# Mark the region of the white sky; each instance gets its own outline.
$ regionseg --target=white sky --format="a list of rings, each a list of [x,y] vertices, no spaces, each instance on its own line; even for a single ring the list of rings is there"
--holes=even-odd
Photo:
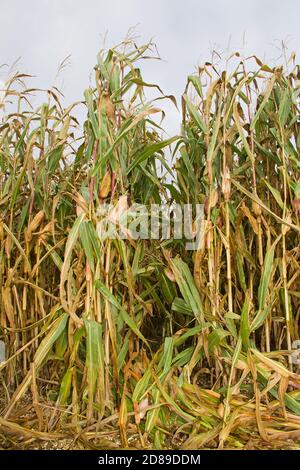
[[[68,103],[82,98],[83,91],[89,84],[91,69],[95,63],[97,51],[103,46],[103,37],[107,32],[106,45],[110,46],[120,42],[130,28],[137,25],[136,31],[140,36],[140,41],[146,41],[151,38],[156,42],[163,62],[148,62],[143,68],[145,81],[159,83],[165,92],[179,97],[184,88],[186,76],[195,70],[195,66],[211,58],[211,52],[213,47],[222,52],[239,50],[246,54],[256,54],[272,63],[282,54],[279,48],[280,41],[284,40],[290,51],[296,51],[300,56],[300,34],[299,30],[300,0],[209,0],[72,0],[0,0],[0,64],[11,64],[20,57],[17,68],[22,72],[31,73],[37,77],[31,81],[32,86],[45,88],[54,84],[58,66],[65,57],[71,54],[70,64],[59,77],[56,82],[65,95]],[[173,130],[180,121],[175,112],[170,112],[168,127]],[[1,68],[0,78],[5,78],[5,69]]]

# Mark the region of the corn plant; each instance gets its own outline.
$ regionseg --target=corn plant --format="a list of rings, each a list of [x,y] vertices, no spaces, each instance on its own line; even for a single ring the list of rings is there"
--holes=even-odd
[[[8,353],[0,368],[4,400],[0,428],[35,439],[59,439],[63,435],[77,436],[84,447],[101,447],[101,435],[115,433],[120,439],[120,446],[167,448],[244,447],[249,439],[258,447],[262,441],[281,448],[287,438],[299,439],[299,370],[292,360],[291,349],[299,334],[298,254],[299,212],[299,67],[292,67],[292,72],[266,66],[256,58],[255,72],[246,72],[247,62],[242,60],[234,70],[220,73],[208,63],[196,74],[189,76],[182,100],[182,135],[166,138],[161,127],[161,100],[171,99],[156,85],[144,82],[138,64],[152,52],[152,43],[141,47],[130,41],[98,55],[95,71],[95,86],[84,91],[84,100],[64,109],[58,89],[47,90],[47,101],[34,111],[29,102],[33,91],[24,85],[25,76],[17,73],[6,85],[6,100],[13,101],[0,126],[0,248],[1,264],[0,331]],[[172,235],[169,240],[148,240],[108,236],[98,228],[106,203],[113,205],[108,217],[114,221],[127,214],[135,202],[145,205],[151,212],[151,203],[204,204],[204,236],[195,252],[187,251],[183,242]],[[17,412],[29,397],[30,425],[23,422]],[[86,107],[86,119],[81,126],[76,119],[76,106]],[[147,101],[147,87],[156,88],[157,98]],[[166,150],[172,145],[174,157],[174,169]]]

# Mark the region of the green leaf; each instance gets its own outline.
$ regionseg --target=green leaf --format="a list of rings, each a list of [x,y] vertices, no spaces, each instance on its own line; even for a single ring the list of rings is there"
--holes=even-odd
[[[162,356],[158,366],[158,370],[159,369],[163,368],[163,374],[167,374],[169,371],[171,367],[172,362],[173,350],[174,342],[172,337],[166,337],[164,343],[164,347]]]
[[[249,294],[247,292],[246,296],[242,310],[241,314],[240,323],[240,336],[242,340],[243,347],[247,350],[249,347],[250,326],[249,321],[249,314],[251,306],[251,303]]]
[[[133,319],[132,319],[110,291],[101,280],[96,280],[95,283],[95,288],[99,290],[108,301],[119,310],[122,317],[124,321],[135,334],[149,347],[149,345],[146,339],[139,330]]]
[[[250,327],[251,331],[252,332],[259,328],[259,327],[263,325],[266,319],[269,315],[273,307],[275,298],[275,294],[272,294],[272,297],[269,303],[263,309],[259,310],[258,311],[252,322]]]
[[[194,280],[190,272],[188,265],[178,257],[170,261],[170,265],[181,293],[186,303],[191,309],[200,324],[204,321],[204,312],[201,300],[197,289],[195,285]]]
[[[265,179],[263,179],[264,184],[266,185],[271,192],[276,201],[282,210],[284,209],[284,204],[279,191],[276,188],[272,187],[270,183]]]
[[[198,111],[194,105],[189,99],[187,96],[188,95],[183,95],[183,98],[186,103],[187,108],[190,115],[194,121],[195,123],[204,134],[206,134],[209,132],[205,123],[202,119],[199,112]]]
[[[266,254],[264,262],[263,269],[259,286],[258,291],[258,299],[259,309],[260,311],[264,307],[268,291],[269,284],[270,284],[273,267],[275,248],[277,241],[275,241],[269,249]]]
[[[292,103],[292,99],[290,90],[287,87],[282,94],[279,109],[278,116],[281,126],[285,125],[289,115],[291,108]]]
[[[190,306],[186,303],[184,299],[176,297],[173,302],[171,306],[171,308],[172,310],[186,315],[190,315],[193,316],[193,312]]]
[[[93,244],[90,237],[90,233],[88,228],[89,226],[89,221],[83,221],[79,229],[80,238],[87,260],[89,265],[93,273],[95,270],[94,257],[94,253]]]
[[[250,128],[252,130],[254,129],[256,124],[258,120],[268,101],[274,86],[276,79],[276,75],[274,74],[271,78],[270,80],[262,101],[251,123]]]
[[[87,378],[88,384],[89,404],[91,409],[94,401],[94,395],[96,388],[97,383],[97,389],[101,397],[100,404],[103,408],[104,404],[105,386],[104,380],[105,374],[103,345],[102,334],[102,325],[93,320],[84,319],[84,323],[86,331],[86,356]]]
[[[73,372],[74,368],[72,367],[68,368],[65,374],[62,379],[60,386],[59,396],[58,397],[58,405],[62,406],[67,404],[70,396],[71,390]]]
[[[154,144],[152,144],[144,149],[139,155],[136,156],[132,162],[128,167],[126,172],[127,176],[129,175],[136,166],[140,164],[151,156],[158,152],[178,139],[178,136],[175,136],[171,138]]]

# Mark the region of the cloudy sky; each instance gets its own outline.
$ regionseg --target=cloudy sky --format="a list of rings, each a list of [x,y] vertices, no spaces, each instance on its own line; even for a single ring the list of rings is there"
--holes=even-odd
[[[126,36],[128,29],[134,27],[142,42],[153,38],[157,45],[163,61],[148,62],[144,68],[144,80],[158,82],[166,93],[179,96],[184,88],[186,75],[193,72],[198,64],[210,59],[212,50],[216,49],[226,55],[233,51],[238,50],[245,54],[256,54],[270,62],[278,61],[281,54],[280,41],[284,41],[290,51],[295,51],[300,57],[300,34],[299,30],[300,4],[299,0],[212,0],[46,0],[0,0],[0,64],[11,64],[20,57],[17,67],[20,71],[33,74],[37,77],[31,82],[33,86],[48,87],[57,84],[65,95],[67,102],[74,101],[82,98],[82,92],[90,84],[90,72],[94,64],[97,52],[103,45],[110,46],[120,42]],[[71,53],[70,63],[60,76],[56,77],[59,63]],[[176,114],[171,112],[168,125],[173,128],[177,119]],[[0,72],[0,79],[5,77],[5,67]]]

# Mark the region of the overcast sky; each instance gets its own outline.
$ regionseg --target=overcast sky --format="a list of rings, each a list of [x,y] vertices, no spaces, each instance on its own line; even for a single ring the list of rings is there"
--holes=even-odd
[[[83,91],[89,84],[91,70],[98,50],[103,47],[103,39],[106,33],[106,45],[110,46],[121,41],[126,35],[129,28],[136,26],[135,30],[142,42],[154,38],[164,62],[153,61],[144,67],[144,80],[158,82],[166,93],[178,96],[183,91],[187,74],[192,73],[197,65],[211,58],[213,47],[222,52],[240,50],[245,54],[256,54],[272,63],[280,56],[280,41],[284,40],[290,51],[296,51],[299,61],[300,51],[300,34],[299,30],[300,0],[209,0],[76,0],[0,0],[0,64],[11,64],[21,56],[17,70],[35,75],[32,85],[46,88],[54,84],[58,66],[65,57],[71,54],[70,64],[56,82],[65,95],[68,103],[82,98]],[[177,120],[176,113],[171,113],[168,125],[173,129]],[[5,69],[1,69],[0,78],[4,78]]]

